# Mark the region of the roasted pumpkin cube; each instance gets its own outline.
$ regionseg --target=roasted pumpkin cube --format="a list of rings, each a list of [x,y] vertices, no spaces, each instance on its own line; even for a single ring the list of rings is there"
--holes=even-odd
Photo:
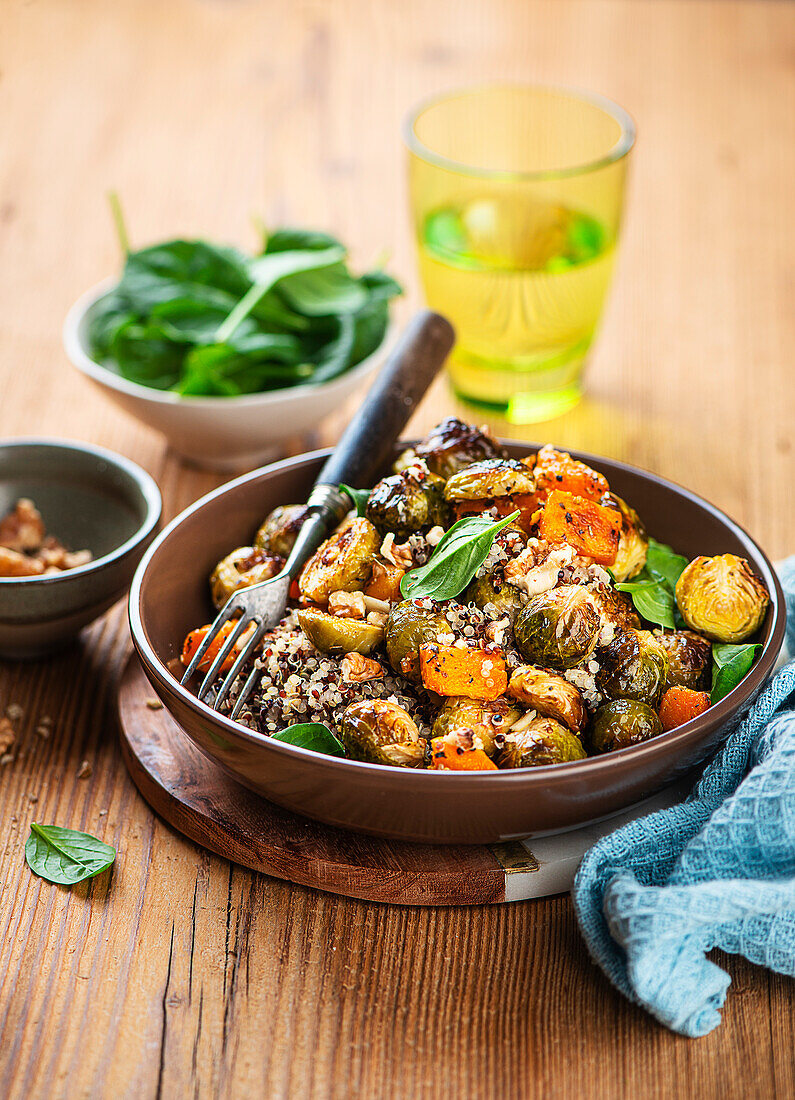
[[[539,520],[539,532],[542,538],[551,543],[565,543],[602,565],[610,565],[615,562],[620,542],[622,519],[620,512],[579,496],[555,489],[548,496]]]
[[[551,445],[547,445],[538,452],[533,469],[536,485],[536,491],[539,501],[544,500],[548,494],[555,490],[560,490],[586,499],[598,501],[604,493],[609,492],[609,485],[605,477],[582,462],[573,458],[570,454],[554,449]]]
[[[507,671],[504,659],[500,654],[481,650],[464,648],[458,646],[429,643],[421,646],[419,651],[422,681],[425,687],[443,696],[463,696],[471,699],[492,700],[504,694],[507,688]]]

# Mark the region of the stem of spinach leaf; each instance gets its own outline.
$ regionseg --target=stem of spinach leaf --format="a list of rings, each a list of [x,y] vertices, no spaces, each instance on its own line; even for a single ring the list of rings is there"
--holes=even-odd
[[[110,207],[113,221],[121,249],[125,257],[129,255],[131,249],[123,212],[118,194],[115,190],[108,193],[108,200]]]

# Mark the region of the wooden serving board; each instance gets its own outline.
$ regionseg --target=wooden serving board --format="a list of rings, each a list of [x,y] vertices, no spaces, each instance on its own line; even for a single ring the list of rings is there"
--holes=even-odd
[[[197,843],[234,862],[275,877],[330,892],[366,900],[405,905],[468,905],[510,902],[568,891],[582,855],[597,839],[625,821],[683,798],[681,784],[610,821],[551,837],[491,846],[432,846],[372,838],[318,823],[276,806],[232,780],[201,753],[162,707],[154,709],[147,704],[157,702],[136,656],[131,657],[121,679],[118,702],[122,753],[135,784],[152,808],[174,828]]]

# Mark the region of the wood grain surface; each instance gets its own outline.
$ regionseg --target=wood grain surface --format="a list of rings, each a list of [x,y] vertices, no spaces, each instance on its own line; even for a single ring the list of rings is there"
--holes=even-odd
[[[60,326],[69,303],[119,264],[104,197],[110,187],[121,192],[134,242],[184,233],[254,243],[251,218],[329,227],[351,242],[355,262],[368,265],[386,248],[408,291],[402,315],[418,302],[406,208],[399,120],[418,97],[455,85],[506,76],[591,87],[628,106],[639,124],[618,273],[589,376],[588,400],[542,433],[561,443],[637,462],[710,497],[754,532],[774,557],[795,550],[792,492],[795,395],[792,373],[795,119],[795,10],[791,4],[716,0],[447,0],[254,2],[250,0],[3,0],[0,13],[0,430],[6,436],[39,433],[94,441],[132,456],[158,478],[170,516],[218,482],[168,457],[158,436],[117,412],[70,370],[60,346]],[[6,1098],[180,1097],[787,1097],[795,1094],[793,984],[738,960],[722,959],[733,979],[720,1030],[697,1042],[673,1036],[619,996],[589,962],[566,898],[491,908],[411,909],[360,903],[296,887],[236,867],[179,837],[151,813],[124,770],[113,721],[114,685],[130,649],[123,608],[117,606],[68,653],[40,665],[0,665],[0,703],[23,707],[12,761],[0,769],[0,1091]],[[67,892],[30,875],[22,856],[31,819],[88,829],[119,847],[114,873]],[[440,381],[414,420],[421,430],[453,407]],[[334,439],[345,419],[324,424],[317,438]],[[48,739],[35,733],[44,714],[54,718]]]

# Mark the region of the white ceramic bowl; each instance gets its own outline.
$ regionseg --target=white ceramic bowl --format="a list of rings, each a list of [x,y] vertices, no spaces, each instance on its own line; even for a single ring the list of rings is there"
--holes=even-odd
[[[257,467],[280,455],[285,440],[313,432],[322,420],[343,403],[379,366],[392,342],[393,331],[390,327],[382,344],[371,355],[341,376],[329,382],[237,397],[184,397],[172,392],[160,391],[128,381],[92,359],[89,348],[88,331],[92,309],[98,300],[114,287],[115,280],[108,279],[89,290],[71,307],[64,324],[63,339],[66,352],[73,365],[125,411],[165,435],[172,449],[191,462],[205,468],[226,471]]]

